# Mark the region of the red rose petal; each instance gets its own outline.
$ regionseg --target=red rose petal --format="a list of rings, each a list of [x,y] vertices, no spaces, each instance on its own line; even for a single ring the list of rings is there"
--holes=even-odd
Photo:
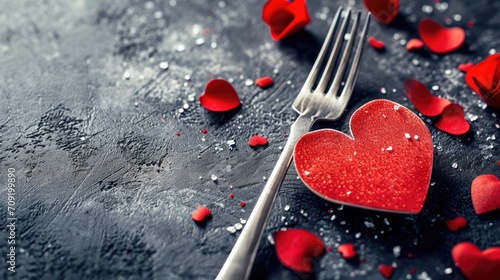
[[[235,109],[240,106],[240,100],[236,92],[229,82],[222,79],[213,79],[207,83],[204,93],[199,97],[199,101],[204,108],[210,111],[217,112],[224,112],[229,111]]]
[[[446,99],[433,96],[425,86],[425,85],[418,81],[413,79],[409,79],[404,82],[403,88],[406,94],[411,102],[419,112],[426,116],[430,117],[434,117],[440,115],[443,111],[445,107],[451,103],[450,101]]]
[[[433,52],[439,54],[443,54],[451,52],[457,49],[464,43],[465,39],[465,32],[461,27],[446,28],[442,26],[437,22],[430,19],[426,18],[421,20],[418,27],[418,32],[420,37],[428,48]]]
[[[278,258],[283,265],[293,270],[306,273],[312,271],[314,261],[322,255],[324,250],[324,245],[320,238],[311,232],[299,229],[292,229],[290,230],[274,232],[275,250]]]
[[[296,0],[292,1],[284,0],[268,0],[264,6],[262,12],[262,18],[269,27],[270,28],[271,36],[274,40],[280,40],[299,31],[310,22],[305,0]]]
[[[383,50],[385,49],[385,45],[384,42],[378,40],[374,37],[370,37],[368,40],[369,43],[374,49],[379,50]]]
[[[500,54],[495,54],[488,57],[468,70],[465,77],[466,82],[480,97],[484,101],[489,105],[500,110]]]
[[[469,131],[470,127],[469,123],[464,119],[464,110],[460,105],[455,103],[451,103],[444,108],[441,116],[438,120],[434,125],[440,130],[453,135],[461,135],[466,133]]]
[[[192,213],[192,219],[197,222],[202,222],[206,219],[211,216],[211,211],[206,207],[202,206],[198,206],[196,210]]]
[[[445,223],[446,225],[452,232],[456,232],[461,229],[467,226],[467,221],[462,217],[457,217],[457,218],[450,220],[445,220]]]
[[[347,259],[351,259],[357,256],[357,253],[354,247],[354,244],[346,243],[347,244],[343,244],[339,245],[338,249],[337,249],[340,254],[341,254],[343,258]]]
[[[317,130],[306,134],[299,139],[294,151],[294,163],[301,179],[310,190],[329,201],[365,208],[402,213],[418,213],[423,206],[429,185],[433,159],[433,144],[429,131],[421,119],[408,109],[396,103],[386,100],[375,100],[364,105],[353,113],[350,121],[351,137],[339,131],[328,129]]]
[[[452,258],[456,265],[466,277],[467,279],[476,280],[498,280],[500,276],[500,247],[492,247],[482,251],[472,243],[468,242],[461,242],[454,246],[451,251]]]
[[[259,86],[261,88],[267,88],[273,85],[274,83],[273,79],[271,77],[267,76],[259,78],[255,80],[255,82],[257,86]]]
[[[380,22],[386,25],[390,23],[397,15],[399,11],[399,0],[363,0],[364,4],[368,11],[370,11],[375,18]]]
[[[458,69],[461,71],[466,73],[469,70],[473,67],[474,67],[474,64],[471,62],[470,62],[463,64],[459,64]]]
[[[409,51],[411,51],[421,49],[423,48],[424,44],[421,40],[413,38],[414,39],[410,39],[406,45],[406,49]]]
[[[390,279],[394,271],[394,267],[391,265],[379,265],[378,268],[379,271],[382,275],[384,277],[387,279]]]
[[[476,177],[472,182],[471,187],[471,191],[472,203],[475,211],[478,215],[500,209],[500,180],[496,176],[489,174],[485,174]]]
[[[266,146],[268,143],[267,139],[264,137],[256,135],[254,135],[249,139],[248,144],[252,147],[262,146]]]

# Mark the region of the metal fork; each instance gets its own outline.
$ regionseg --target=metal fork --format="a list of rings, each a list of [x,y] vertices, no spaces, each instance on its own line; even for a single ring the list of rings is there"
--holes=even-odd
[[[341,116],[347,105],[352,93],[359,69],[360,59],[362,53],[370,19],[370,13],[367,15],[357,47],[354,52],[350,69],[345,79],[345,85],[342,82],[357,33],[361,15],[361,11],[357,12],[349,33],[345,33],[350,22],[351,10],[347,10],[336,37],[336,31],[344,9],[340,7],[337,12],[318,56],[303,86],[293,104],[293,108],[299,115],[295,122],[291,125],[290,133],[286,144],[244,228],[224,265],[217,276],[216,280],[233,280],[248,279],[262,235],[268,219],[270,211],[284,177],[291,162],[294,148],[299,138],[310,130],[316,120],[326,120],[335,121]],[[347,41],[333,80],[327,91],[338,55],[341,51],[343,40]],[[322,74],[317,80],[327,55],[329,51],[329,56]],[[331,52],[328,50],[335,36]],[[343,84],[344,86],[342,92],[338,94]]]

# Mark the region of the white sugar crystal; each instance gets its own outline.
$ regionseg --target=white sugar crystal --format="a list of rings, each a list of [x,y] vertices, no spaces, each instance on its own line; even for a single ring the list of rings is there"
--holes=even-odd
[[[444,269],[444,273],[448,275],[452,273],[453,271],[453,269],[449,267]]]
[[[457,163],[453,163],[452,166],[452,168],[456,169],[458,166],[458,164]]]
[[[169,63],[167,62],[160,62],[159,65],[160,69],[165,70],[169,68]]]
[[[406,133],[404,134],[406,139],[411,139],[411,135],[408,133]]]
[[[234,226],[230,226],[226,228],[227,231],[231,233],[235,233],[237,231],[235,227]]]
[[[219,179],[218,178],[217,176],[212,174],[211,176],[211,180],[215,182]]]
[[[290,207],[290,205],[285,205],[284,210],[285,211],[289,211]]]

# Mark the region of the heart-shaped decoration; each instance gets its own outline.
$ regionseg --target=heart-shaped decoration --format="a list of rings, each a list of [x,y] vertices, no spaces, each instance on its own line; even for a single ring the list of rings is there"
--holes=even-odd
[[[248,144],[252,147],[262,146],[266,146],[268,144],[268,140],[265,137],[257,135],[254,135],[249,139]]]
[[[197,222],[202,222],[209,218],[211,215],[211,211],[206,207],[202,206],[198,206],[196,210],[192,213],[192,219]]]
[[[423,48],[424,44],[421,40],[413,38],[411,39],[410,39],[406,45],[406,49],[409,51],[411,51],[421,49]]]
[[[351,137],[337,130],[325,129],[308,133],[301,137],[295,147],[294,154],[294,162],[300,178],[313,192],[329,201],[370,209],[402,213],[418,213],[423,206],[428,189],[433,160],[433,146],[431,136],[426,126],[419,117],[405,107],[388,100],[374,100],[361,107],[353,113],[350,122]]]
[[[275,250],[278,258],[283,265],[296,271],[307,273],[312,271],[314,262],[324,253],[324,247],[323,243],[319,237],[310,231],[299,229],[290,229],[290,230],[274,232]]]
[[[378,270],[386,279],[390,279],[394,271],[394,266],[390,265],[380,265],[378,266]]]
[[[343,258],[347,259],[351,259],[357,256],[357,253],[354,247],[354,244],[350,243],[347,243],[339,245],[338,249],[337,249],[340,254],[341,254]]]
[[[262,18],[269,27],[270,28],[271,36],[274,40],[280,40],[299,31],[310,22],[305,0],[296,0],[292,1],[284,0],[268,0],[264,6],[262,12]]]
[[[457,217],[457,218],[450,220],[445,220],[445,223],[446,225],[452,232],[456,232],[461,229],[467,226],[467,221],[462,217]]]
[[[223,79],[213,79],[207,83],[204,93],[199,97],[200,104],[206,109],[213,112],[224,112],[229,111],[235,109],[239,107],[241,103],[239,98],[236,92],[230,83]]]
[[[258,78],[257,78],[255,82],[257,86],[264,89],[269,87],[273,85],[274,83],[273,79],[271,77],[267,76],[264,77]]]
[[[477,177],[472,181],[471,187],[471,191],[472,203],[476,214],[482,214],[496,210],[500,208],[500,180],[496,176],[489,174],[485,174]]]
[[[500,247],[493,247],[482,251],[472,243],[468,242],[463,242],[453,246],[451,253],[453,259],[456,265],[468,279],[475,280],[498,280],[500,276]]]
[[[464,115],[464,110],[460,105],[455,103],[451,103],[444,108],[441,116],[438,120],[434,125],[440,130],[453,135],[460,135],[464,134],[468,132],[470,128],[470,124],[465,120]]]
[[[383,41],[380,41],[378,40],[374,37],[370,37],[368,40],[369,44],[375,49],[380,51],[385,49],[385,45]]]
[[[428,48],[433,52],[439,54],[443,54],[451,52],[457,49],[464,43],[465,39],[465,32],[462,28],[458,27],[446,28],[441,25],[437,22],[430,19],[426,18],[421,20],[418,27],[418,32],[420,37]]]
[[[363,0],[364,4],[368,11],[370,11],[375,18],[380,22],[386,25],[390,23],[397,15],[399,11],[399,0]]]
[[[415,107],[419,112],[426,116],[430,117],[434,117],[440,115],[443,111],[445,107],[451,103],[449,100],[442,98],[437,97],[431,94],[424,84],[416,80],[412,79],[409,79],[404,82],[403,87],[406,94],[410,101]]]

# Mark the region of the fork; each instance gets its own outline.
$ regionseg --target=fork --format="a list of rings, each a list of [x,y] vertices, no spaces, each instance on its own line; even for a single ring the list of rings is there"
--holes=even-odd
[[[233,280],[248,279],[262,235],[268,219],[270,211],[284,177],[291,162],[295,145],[301,136],[308,132],[316,120],[325,120],[334,121],[340,118],[345,109],[353,91],[359,68],[360,60],[370,20],[370,12],[367,16],[352,60],[350,69],[345,78],[345,83],[342,82],[357,33],[361,15],[361,11],[357,12],[349,33],[345,33],[350,22],[351,10],[346,10],[340,29],[335,37],[336,30],[343,12],[343,8],[339,7],[317,58],[303,86],[293,104],[293,109],[300,115],[291,126],[287,142],[242,232],[218,275],[216,280]],[[343,49],[342,55],[332,82],[330,83],[332,73],[336,65],[336,60],[342,48],[342,40],[347,41]],[[317,79],[324,64],[323,74]],[[335,36],[331,52],[329,49]],[[325,63],[329,51],[330,55]],[[343,84],[343,90],[339,93]]]

